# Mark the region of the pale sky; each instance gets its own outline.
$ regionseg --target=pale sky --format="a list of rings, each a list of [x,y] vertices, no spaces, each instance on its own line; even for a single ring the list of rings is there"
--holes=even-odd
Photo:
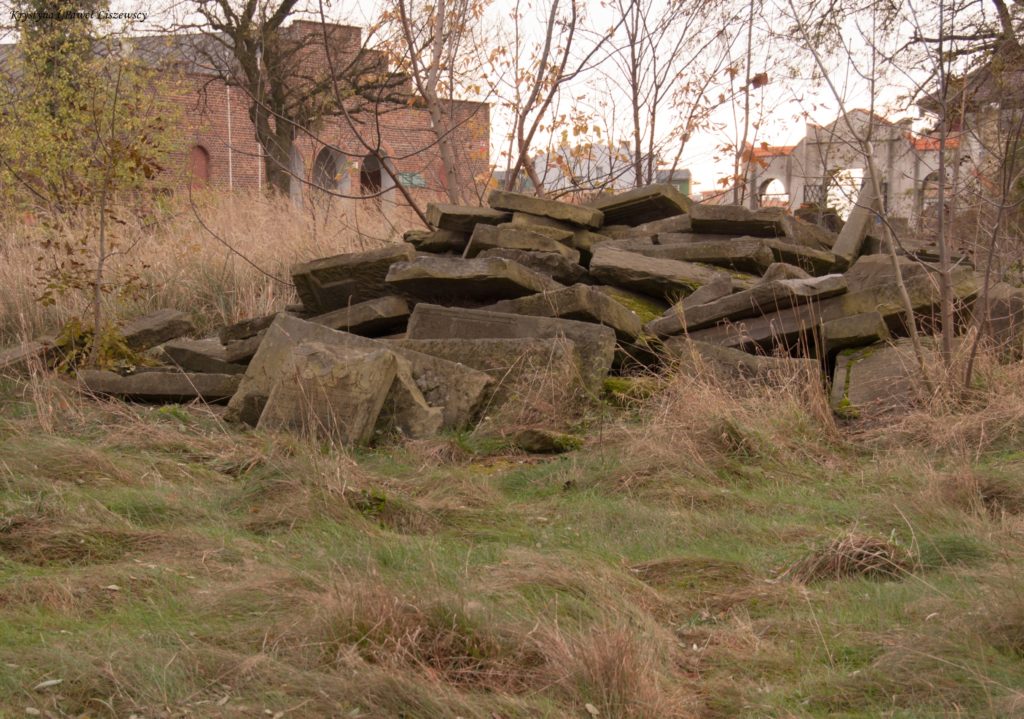
[[[757,130],[751,130],[750,139],[775,145],[794,145],[804,136],[806,120],[802,115],[806,113],[811,121],[824,125],[836,118],[838,105],[832,93],[824,86],[811,87],[804,78],[771,78],[769,84],[753,94],[760,96],[772,109]],[[723,142],[738,141],[741,130],[735,122],[734,107],[722,107],[714,116],[714,121],[725,128],[718,131],[705,132],[691,139],[686,148],[680,166],[691,170],[695,192],[714,190],[717,179],[732,172],[732,159],[718,149]],[[830,67],[829,76],[846,99],[848,107],[868,107],[870,96],[863,81],[858,79],[853,67],[840,62]],[[169,23],[173,16],[172,5],[134,0],[112,0],[112,10],[149,13],[147,22],[132,24],[133,31],[151,31]],[[341,21],[365,27],[374,21],[379,5],[378,0],[364,0],[357,3],[331,6],[325,2],[325,12]],[[499,153],[503,146],[503,132],[507,126],[500,108],[492,105],[491,118],[492,161],[503,165]],[[578,82],[568,90],[577,96],[590,97],[609,92],[605,84],[587,80]],[[883,105],[892,103],[901,90],[896,85],[880,88],[880,114],[886,114]],[[797,68],[800,74],[814,66],[805,62]],[[507,5],[494,4],[493,10],[507,13]],[[188,1],[176,3],[177,10],[190,6]],[[755,59],[753,69],[758,72],[763,65]],[[889,113],[894,120],[909,113]],[[9,7],[8,0],[0,0],[0,9]],[[848,27],[847,34],[852,41],[856,33]],[[667,127],[673,118],[661,119]],[[788,0],[776,0],[783,8]],[[620,102],[629,106],[624,96]],[[760,50],[773,49],[761,45]],[[3,12],[5,21],[10,12]],[[500,17],[490,22],[502,22]]]

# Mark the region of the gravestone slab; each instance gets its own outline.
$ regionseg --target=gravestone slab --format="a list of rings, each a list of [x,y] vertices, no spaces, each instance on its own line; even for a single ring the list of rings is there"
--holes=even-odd
[[[292,279],[304,307],[311,313],[320,314],[367,300],[392,294],[393,290],[384,282],[391,264],[411,260],[416,256],[413,247],[405,243],[396,243],[382,248],[362,252],[342,254],[296,265],[291,268]]]
[[[211,403],[223,403],[233,396],[239,387],[241,376],[236,374],[220,374],[171,372],[146,372],[125,376],[103,370],[80,370],[77,376],[80,387],[93,394],[137,401],[159,403],[180,403],[199,399]]]
[[[485,301],[512,298],[559,288],[559,284],[550,278],[512,261],[497,257],[467,259],[452,257],[419,257],[411,261],[395,263],[389,270],[386,280],[392,292],[397,290],[422,300],[476,299]]]
[[[515,212],[519,212],[546,217],[554,220],[589,229],[599,229],[603,222],[603,214],[598,210],[591,208],[528,195],[500,190],[492,190],[488,197],[488,203],[493,209]]]

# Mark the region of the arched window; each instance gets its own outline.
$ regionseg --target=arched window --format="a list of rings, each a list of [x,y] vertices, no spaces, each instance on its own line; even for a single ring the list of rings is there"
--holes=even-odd
[[[289,179],[289,193],[294,206],[301,207],[303,203],[303,183],[305,179],[305,163],[301,153],[293,144],[291,152],[289,171],[291,175]]]
[[[334,148],[323,147],[314,159],[312,182],[316,187],[326,190],[343,194],[348,194],[350,186],[348,168],[344,155]]]
[[[371,154],[363,158],[360,168],[360,189],[363,196],[377,196],[379,202],[382,185],[382,171],[380,163],[376,156]]]
[[[762,207],[789,207],[789,195],[783,182],[778,179],[770,179],[761,183],[758,192],[758,205]]]
[[[195,145],[190,149],[189,161],[190,183],[193,188],[198,188],[208,186],[210,178],[210,157],[208,151],[203,147],[199,145]]]
[[[394,166],[388,158],[383,158],[384,168],[379,157],[369,153],[360,163],[360,193],[365,196],[372,196],[376,205],[386,216],[396,203],[395,196],[395,183],[392,177]]]

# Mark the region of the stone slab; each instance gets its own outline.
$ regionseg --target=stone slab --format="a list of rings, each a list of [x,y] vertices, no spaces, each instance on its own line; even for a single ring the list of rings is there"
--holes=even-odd
[[[53,341],[49,339],[25,342],[0,352],[0,376],[22,376],[30,374],[37,369],[42,370],[50,368],[58,355],[59,351]]]
[[[427,230],[410,230],[404,233],[403,240],[412,245],[418,252],[441,253],[461,253],[465,248],[469,237],[468,233],[449,230],[440,229],[431,231]]]
[[[589,271],[594,278],[602,282],[657,297],[661,297],[671,302],[692,293],[702,286],[718,279],[723,271],[707,265],[660,258],[654,258],[599,245],[591,260]],[[749,285],[754,284],[755,278],[749,278]]]
[[[601,324],[612,328],[621,341],[633,341],[642,332],[642,323],[636,314],[598,290],[589,286],[580,284],[562,289],[512,300],[506,300],[481,309],[498,312],[545,317],[553,317]]]
[[[812,276],[807,271],[799,267],[782,262],[775,262],[765,271],[761,278],[761,282],[766,282],[787,279],[806,279]]]
[[[497,210],[527,213],[544,217],[589,229],[599,229],[603,223],[603,213],[596,209],[518,193],[499,190],[492,190],[488,197],[488,205]]]
[[[586,204],[600,210],[604,215],[604,223],[611,225],[638,225],[680,215],[688,212],[692,204],[690,199],[670,184],[654,184],[611,195],[601,195]]]
[[[643,223],[633,228],[633,231],[639,234],[661,235],[664,234],[687,234],[692,232],[692,225],[689,214],[679,214],[674,216]]]
[[[585,267],[589,266],[595,247],[611,238],[603,234],[584,229],[579,229],[574,232],[572,238],[566,241],[567,245],[580,252],[580,264]]]
[[[223,345],[229,344],[230,342],[248,339],[257,335],[264,331],[273,321],[278,313],[273,313],[264,316],[245,320],[229,325],[222,327],[218,332],[218,338]]]
[[[442,416],[442,427],[449,430],[469,427],[477,418],[493,388],[494,380],[485,373],[459,361],[417,351],[404,345],[404,337],[386,340],[385,344],[410,365],[412,375],[416,385],[430,406],[440,408]]]
[[[397,362],[395,354],[385,349],[370,351],[306,342],[293,346],[269,395],[257,426],[262,429],[294,431],[306,435],[332,438],[348,446],[366,444],[371,439],[386,398],[396,376]]]
[[[246,368],[244,364],[228,362],[225,348],[216,337],[196,340],[182,339],[172,340],[162,345],[162,353],[167,362],[187,372],[193,372],[219,374],[241,374],[245,372]]]
[[[410,311],[408,301],[393,294],[359,303],[309,318],[310,322],[323,325],[335,330],[339,330],[365,336],[379,336],[401,330],[407,321]]]
[[[241,340],[234,341],[227,343],[224,347],[223,360],[231,364],[248,364],[256,353],[260,345],[265,334],[266,330],[262,330],[257,335]]]
[[[832,251],[848,264],[853,262],[860,254],[867,234],[873,229],[877,220],[877,212],[881,206],[878,198],[874,190],[874,183],[868,180],[863,185],[858,194],[856,203],[833,245]]]
[[[179,403],[199,399],[211,403],[222,403],[230,399],[238,389],[241,379],[240,375],[170,372],[147,372],[125,376],[102,370],[80,370],[77,375],[80,387],[92,394],[144,402],[163,403]]]
[[[318,342],[330,347],[349,348],[365,351],[375,351],[384,347],[379,341],[340,331],[286,315],[280,315],[267,331],[241,382],[238,391],[229,403],[229,416],[253,426],[257,424],[268,398],[293,347],[304,342]],[[409,362],[400,358],[397,364],[396,379],[389,392],[381,418],[384,429],[396,428],[408,437],[430,436],[441,428],[442,414],[439,408],[430,407],[416,385]]]
[[[574,225],[551,218],[524,212],[514,212],[512,215],[511,223],[515,225],[524,226],[543,226],[571,233],[577,229]]]
[[[574,263],[578,263],[580,256],[578,251],[546,235],[519,226],[505,225],[498,227],[479,225],[474,231],[462,256],[469,258],[475,257],[485,250],[498,248],[505,249],[513,249],[536,252],[545,252],[557,254]]]
[[[668,310],[670,306],[663,298],[656,298],[648,295],[617,287],[599,284],[594,286],[597,291],[601,292],[625,307],[633,313],[644,323],[656,319]]]
[[[788,381],[796,374],[804,373],[808,378],[820,379],[820,366],[816,360],[750,354],[743,351],[710,343],[693,340],[682,336],[675,336],[663,341],[663,352],[685,372],[698,373],[706,367],[726,376],[747,379]]]
[[[705,263],[750,273],[762,274],[775,260],[775,254],[762,238],[743,237],[734,239],[720,238],[710,241],[688,242],[674,242],[670,244],[655,244],[639,247],[631,251],[651,257],[681,261]]]
[[[495,225],[510,221],[512,217],[511,213],[497,210],[487,207],[473,207],[439,203],[427,203],[427,219],[429,224],[438,229],[466,233],[471,233],[476,225],[480,224]]]
[[[787,242],[821,250],[831,251],[837,239],[837,234],[825,228],[813,223],[805,221],[787,213],[782,219],[783,234]]]
[[[975,325],[984,323],[984,333],[990,341],[1002,348],[1011,350],[1018,355],[1021,350],[1021,338],[1024,333],[1024,289],[1014,287],[1001,281],[991,286],[987,293],[987,298],[979,297],[972,307]],[[0,360],[0,368],[4,364]]]
[[[777,238],[763,238],[763,242],[772,250],[776,261],[797,266],[814,275],[820,275],[843,270],[849,265],[830,251],[816,249],[796,244]]]
[[[172,309],[163,309],[135,319],[123,325],[121,329],[122,334],[128,347],[134,351],[141,352],[173,339],[194,332],[195,328],[190,317],[187,313]]]
[[[693,293],[682,300],[682,307],[684,311],[697,306],[706,304],[730,295],[733,290],[731,278],[723,274],[721,277],[703,286]],[[679,308],[670,308],[669,312],[676,312]]]
[[[851,292],[880,288],[894,287],[896,283],[896,275],[891,256],[887,255],[870,255],[859,257],[845,273]],[[937,284],[937,269],[936,265],[923,264],[906,257],[900,256],[897,261],[901,275],[905,281],[914,278],[930,278]],[[966,272],[965,268],[961,268],[956,271],[960,273]]]
[[[691,226],[694,233],[711,233],[724,234],[734,237],[746,235],[760,237],[775,237],[784,235],[783,223],[784,211],[780,208],[762,208],[753,210],[737,205],[713,205],[694,203],[689,212]]]
[[[571,240],[575,232],[580,230],[571,226],[564,226],[562,227],[546,224],[519,222],[515,222],[516,215],[523,217],[523,213],[516,213],[513,217],[513,221],[496,226],[500,229],[505,229],[509,228],[537,233],[561,243],[566,243]],[[552,220],[557,226],[562,224]]]
[[[736,320],[778,311],[785,308],[835,296],[846,292],[847,284],[843,276],[838,274],[817,278],[773,281],[759,284],[751,289],[728,295],[712,302],[694,307],[684,313],[675,313],[647,324],[644,329],[649,333],[661,337],[691,332],[728,320]]]
[[[880,343],[864,348],[841,351],[837,356],[830,397],[831,407],[840,415],[850,418],[871,416],[875,417],[910,408],[926,396],[923,384],[920,380],[919,365],[910,339],[901,339],[891,343]],[[931,342],[923,341],[927,366],[934,366],[940,362]]]
[[[565,319],[527,316],[489,311],[442,307],[436,305],[418,304],[411,316],[407,332],[408,339],[493,339],[566,338],[573,342],[579,355],[583,385],[596,396],[599,395],[602,383],[612,365],[616,341],[615,332],[609,327]]]
[[[875,344],[881,341],[890,339],[890,331],[881,312],[872,311],[839,318],[823,323],[822,328],[822,337],[826,355],[830,355],[841,350]]]
[[[558,392],[570,391],[584,372],[580,365],[581,357],[574,342],[563,337],[550,338],[478,338],[474,339],[448,338],[396,340],[392,342],[404,350],[416,352],[468,367],[489,377],[491,381],[486,399],[481,409],[491,409],[517,399],[517,394],[540,385],[549,377],[556,383]]]
[[[412,261],[393,264],[387,275],[387,282],[392,292],[397,291],[424,300],[472,299],[485,301],[512,298],[559,288],[562,286],[550,278],[512,261],[497,257],[467,259],[451,257],[419,257]]]
[[[891,331],[898,334],[905,332],[902,304],[895,284],[884,284],[865,288],[855,284],[848,271],[844,276],[848,286],[847,293],[820,301],[796,306],[729,324],[724,324],[690,332],[690,338],[745,349],[778,345],[789,349],[806,342],[814,346],[813,336],[821,325],[832,320],[867,312],[877,311],[883,316]],[[915,313],[931,313],[938,304],[940,291],[932,278],[924,274],[910,274],[905,282]],[[959,299],[968,300],[974,297],[978,290],[977,280],[969,270],[953,272],[954,292]]]
[[[653,247],[671,246],[707,242],[718,242],[727,241],[731,238],[722,235],[709,233],[673,232],[633,232],[629,233],[618,233],[617,237],[608,241],[606,245],[613,248],[641,253]],[[641,228],[633,228],[637,231]]]
[[[567,285],[579,283],[591,284],[593,281],[586,269],[574,262],[559,254],[548,252],[534,252],[512,249],[495,248],[482,251],[477,257],[498,257],[515,262],[536,272],[549,277],[560,284]]]
[[[292,279],[304,307],[311,313],[319,314],[371,299],[393,294],[393,290],[385,283],[385,278],[391,265],[396,262],[412,260],[416,255],[413,247],[405,243],[398,243],[363,252],[341,254],[296,265],[291,268]]]
[[[783,262],[800,267],[813,274],[820,275],[834,271],[837,266],[845,267],[832,252],[794,244],[778,238],[744,236],[733,238],[704,234],[668,234],[656,235],[649,238],[632,238],[614,241],[607,246],[651,256],[683,261],[700,262],[729,267],[741,271],[762,274],[774,262]]]

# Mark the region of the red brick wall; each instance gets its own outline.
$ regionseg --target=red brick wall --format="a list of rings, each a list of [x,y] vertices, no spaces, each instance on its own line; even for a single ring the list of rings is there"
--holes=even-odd
[[[341,150],[349,167],[349,186],[351,194],[360,195],[359,164],[369,151],[361,138],[372,147],[379,142],[396,172],[414,176],[420,182],[406,183],[411,194],[421,206],[430,201],[447,201],[445,176],[428,112],[413,99],[410,103],[372,108],[355,116],[357,122],[354,130],[344,118],[328,118],[308,132],[300,132],[295,145],[303,158],[306,182],[312,182],[315,157],[327,144]],[[198,144],[209,153],[210,185],[215,189],[254,190],[266,184],[260,149],[249,116],[249,98],[241,88],[227,86],[222,80],[196,75],[185,77],[172,97],[178,116],[173,120],[180,128],[180,150],[172,156],[170,171],[176,173],[178,185],[187,186],[190,149]],[[481,197],[489,168],[489,106],[483,103],[457,102],[450,110],[454,117],[453,144],[459,159],[460,181],[464,200],[471,203]],[[359,47],[360,35],[358,28],[332,27],[333,36]],[[296,31],[316,35],[318,26],[314,23],[295,23]],[[392,190],[387,199],[405,205],[398,190]],[[313,188],[306,186],[302,194],[307,195]],[[423,183],[424,187],[409,186]]]

